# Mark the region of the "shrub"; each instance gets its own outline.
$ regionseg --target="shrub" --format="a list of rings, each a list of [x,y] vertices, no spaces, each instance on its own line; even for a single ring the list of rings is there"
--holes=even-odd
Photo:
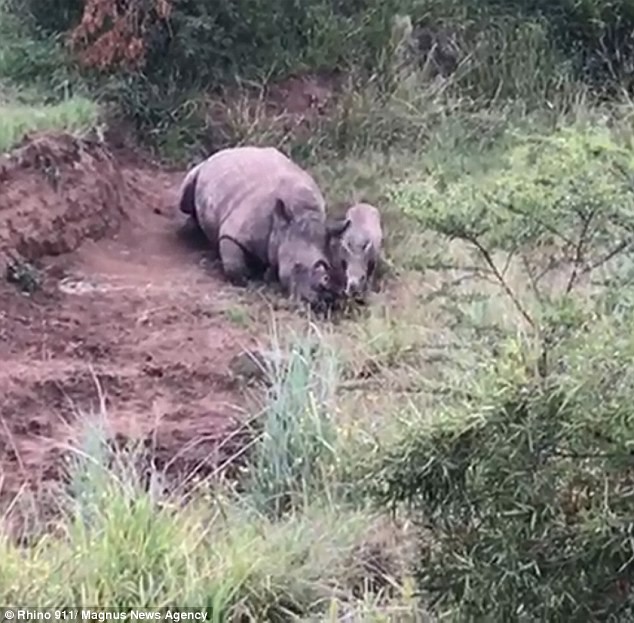
[[[79,24],[74,27],[70,33],[69,44],[76,50],[79,62],[84,66],[105,70],[119,69],[132,70],[140,68],[146,61],[148,39],[155,28],[167,23],[173,7],[168,0],[161,0],[139,3],[131,3],[123,8],[119,3],[108,0],[86,0],[82,18]]]
[[[523,11],[530,15],[544,16],[550,26],[550,37],[568,57],[575,58],[576,66],[586,80],[590,80],[599,85],[607,83],[616,88],[629,88],[631,77],[631,65],[634,53],[634,39],[632,35],[634,20],[634,4],[629,0],[588,0],[581,2],[573,0],[559,0],[553,3],[546,0],[533,0],[528,3],[516,0],[492,0],[493,7],[515,8]]]
[[[418,586],[434,603],[438,613],[452,612],[456,620],[628,620],[632,617],[631,495],[634,377],[631,309],[632,289],[627,283],[632,265],[630,250],[634,211],[633,162],[629,149],[605,128],[562,129],[549,137],[519,136],[508,148],[500,170],[484,168],[456,178],[434,171],[425,182],[403,181],[393,186],[391,200],[423,226],[470,243],[487,276],[495,279],[526,319],[525,330],[502,333],[489,357],[480,360],[424,419],[411,423],[368,472],[366,484],[382,504],[405,505],[420,528]],[[534,278],[538,270],[564,274],[550,290]],[[510,281],[507,270],[514,257],[526,260],[517,263],[527,287]],[[607,284],[582,281],[601,266],[605,268]],[[528,293],[534,289],[538,295],[528,303]]]
[[[557,369],[546,382],[536,381],[524,370],[521,356],[492,363],[472,401],[449,411],[425,426],[411,429],[370,476],[377,484],[374,491],[384,503],[408,502],[422,530],[418,579],[422,588],[432,596],[439,610],[455,608],[460,621],[486,616],[499,620],[607,620],[608,616],[631,614],[629,600],[633,569],[630,544],[632,482],[631,440],[634,415],[631,407],[634,390],[631,358],[634,354],[631,320],[619,323],[605,317],[594,317],[592,326],[586,326],[557,348]]]
[[[67,31],[78,22],[81,17],[86,0],[3,0],[3,4],[6,4],[13,14],[17,16],[35,31],[48,36],[53,35],[58,35]]]
[[[425,26],[443,25],[465,42],[464,34],[481,32],[483,41],[489,41],[487,24],[499,25],[505,21],[521,32],[523,24],[530,28],[536,24],[545,29],[544,38],[534,50],[539,55],[549,48],[555,49],[570,62],[577,78],[590,81],[596,86],[620,89],[631,81],[631,66],[634,56],[634,39],[632,34],[634,22],[634,6],[630,0],[586,0],[582,2],[575,0],[484,0],[455,0],[449,3],[433,0],[417,3],[413,11],[416,22]],[[507,57],[511,63],[512,40],[508,37],[495,36],[489,49],[495,54]],[[505,40],[508,45],[500,45]],[[514,79],[509,73],[507,78]]]
[[[108,71],[142,66],[147,75],[158,81],[177,76],[181,83],[197,84],[231,77],[237,73],[248,78],[260,74],[287,72],[307,64],[313,68],[332,68],[353,59],[364,61],[376,58],[389,39],[389,24],[395,4],[366,0],[350,6],[319,0],[300,5],[293,0],[279,0],[264,4],[256,0],[237,0],[214,6],[200,0],[187,0],[175,3],[171,0],[147,0],[143,2],[118,3],[113,0],[89,0],[83,4],[81,19],[77,19],[77,11],[68,9],[67,21],[57,32],[70,32],[70,40],[80,51],[80,58],[86,65]]]
[[[615,141],[610,131],[604,128],[585,131],[567,128],[548,136],[524,136],[509,149],[501,169],[464,176],[458,181],[448,180],[442,172],[428,176],[426,181],[395,185],[391,192],[392,199],[405,213],[425,227],[467,242],[479,258],[482,267],[510,296],[529,325],[539,329],[539,314],[545,312],[545,308],[530,310],[519,291],[513,289],[505,278],[506,271],[514,258],[521,261],[524,279],[537,296],[538,302],[570,294],[580,281],[628,249],[634,225],[634,161],[629,150]],[[545,278],[553,273],[557,276],[566,275],[563,285],[553,288]]]
[[[39,33],[34,37],[27,24],[10,11],[6,0],[0,0],[0,79],[7,79],[14,83],[22,85],[36,83],[42,83],[52,91],[61,90],[62,85],[68,92],[70,71],[69,70],[70,60],[59,45],[58,36]],[[60,96],[56,93],[48,93],[49,97]]]

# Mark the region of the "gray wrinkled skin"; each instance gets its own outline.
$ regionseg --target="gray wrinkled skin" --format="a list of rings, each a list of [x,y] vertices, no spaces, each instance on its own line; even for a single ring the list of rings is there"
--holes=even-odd
[[[330,248],[330,253],[333,265],[345,273],[345,285],[344,292],[346,296],[355,298],[364,299],[367,295],[380,255],[383,239],[380,214],[377,208],[367,203],[358,203],[349,208],[343,220],[342,236],[331,239]]]
[[[265,272],[277,278],[285,291],[292,297],[318,305],[328,298],[330,290],[330,267],[327,250],[342,228],[342,223],[327,228],[324,198],[314,179],[305,171],[275,148],[246,146],[221,150],[189,171],[181,187],[179,204],[182,212],[191,215],[219,255],[226,277],[236,285],[244,285],[248,278]]]

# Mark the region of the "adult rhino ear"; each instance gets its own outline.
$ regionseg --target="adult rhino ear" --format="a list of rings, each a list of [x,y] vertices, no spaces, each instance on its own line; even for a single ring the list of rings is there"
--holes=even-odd
[[[331,221],[326,224],[327,235],[329,239],[338,238],[342,236],[351,224],[351,219],[343,217],[345,218],[331,220]]]
[[[289,224],[293,219],[293,215],[286,204],[281,199],[277,199],[276,202],[273,213],[276,219],[278,219],[281,223],[285,224]]]

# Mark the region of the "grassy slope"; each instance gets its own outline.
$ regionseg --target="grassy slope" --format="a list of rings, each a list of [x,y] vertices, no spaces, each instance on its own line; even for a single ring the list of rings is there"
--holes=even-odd
[[[75,132],[85,130],[98,120],[98,109],[94,102],[85,97],[73,97],[56,104],[25,104],[20,102],[20,98],[9,98],[9,102],[0,105],[0,153],[9,150],[22,139],[25,134],[36,131],[61,130]]]
[[[0,152],[4,152],[21,140],[25,133],[34,131],[55,130],[81,131],[88,128],[98,120],[99,107],[91,98],[80,93],[72,93],[70,86],[76,83],[76,79],[66,67],[66,63],[56,43],[52,40],[32,41],[25,36],[24,30],[7,12],[0,1]]]

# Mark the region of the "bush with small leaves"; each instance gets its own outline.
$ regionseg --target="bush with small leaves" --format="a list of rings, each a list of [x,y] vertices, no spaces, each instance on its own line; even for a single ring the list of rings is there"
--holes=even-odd
[[[438,612],[453,609],[456,620],[577,620],[631,620],[631,585],[634,575],[631,551],[632,502],[634,491],[631,441],[634,437],[634,333],[631,318],[615,322],[613,317],[595,315],[554,349],[557,363],[547,380],[536,379],[526,361],[531,358],[517,342],[500,360],[485,366],[468,402],[453,405],[424,424],[412,425],[369,473],[370,488],[382,503],[392,505],[406,503],[420,528],[419,586],[433,601]]]
[[[502,159],[502,168],[463,176],[460,180],[448,180],[441,173],[429,175],[425,181],[407,182],[394,185],[390,192],[391,200],[407,215],[426,228],[469,243],[483,264],[483,268],[504,288],[530,325],[536,327],[537,319],[505,279],[505,269],[513,259],[521,263],[526,281],[540,294],[539,299],[551,303],[560,295],[570,294],[582,278],[627,253],[631,246],[634,229],[634,158],[630,149],[617,143],[607,128],[587,130],[568,128],[547,136],[525,136],[517,139]],[[553,292],[542,286],[546,277],[555,273],[566,273],[564,284]]]
[[[420,529],[419,585],[441,614],[451,610],[456,620],[631,620],[634,561],[631,554],[634,416],[634,326],[632,322],[631,251],[634,229],[634,160],[628,145],[619,142],[607,128],[568,128],[547,136],[517,136],[497,161],[502,166],[451,177],[432,172],[425,181],[402,181],[392,186],[391,200],[416,222],[445,236],[466,242],[526,321],[523,331],[505,329],[490,355],[479,354],[477,363],[424,419],[407,425],[401,437],[367,468],[367,486],[382,504],[407,507]],[[559,271],[564,277],[555,288],[541,286],[545,274]],[[608,276],[591,290],[584,279],[597,273],[601,266]],[[532,284],[538,304],[530,306],[521,280]],[[510,281],[508,268],[515,258],[522,278]]]

